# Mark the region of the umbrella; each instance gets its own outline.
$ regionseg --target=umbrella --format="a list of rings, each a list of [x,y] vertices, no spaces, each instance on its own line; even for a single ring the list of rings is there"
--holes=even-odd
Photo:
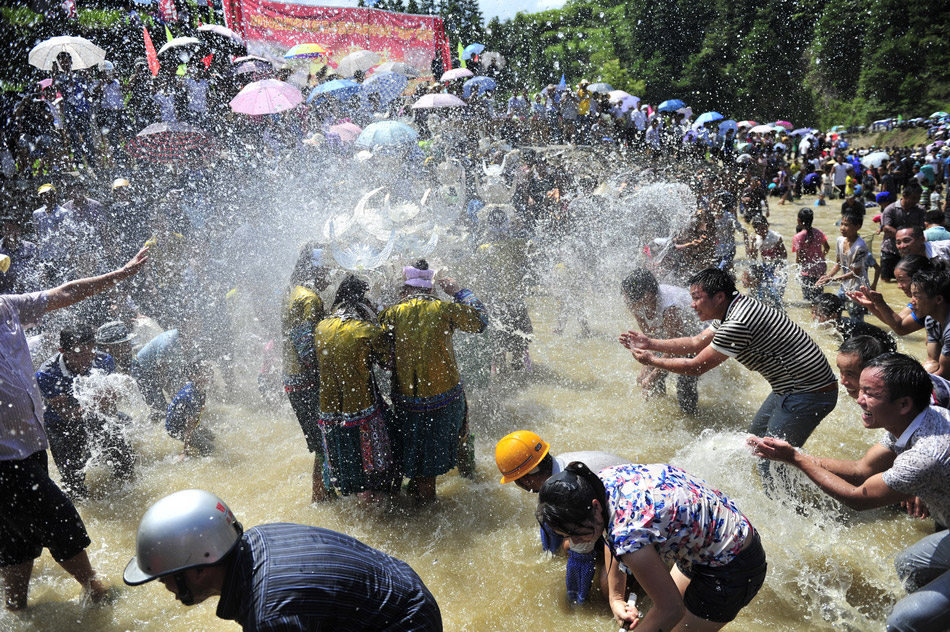
[[[271,60],[264,57],[253,55],[244,55],[246,56],[237,57],[232,60],[232,64],[234,65],[249,61],[257,61],[265,63],[269,65],[273,66],[273,62]]]
[[[184,123],[174,122],[154,123],[141,131],[127,144],[127,151],[134,159],[164,163],[178,163],[210,157],[217,152],[217,146],[213,138],[201,129]]]
[[[387,72],[391,72],[411,78],[419,77],[420,73],[419,70],[407,63],[403,62],[386,62],[376,67],[373,73]]]
[[[456,68],[445,72],[440,79],[441,82],[445,82],[474,76],[474,73],[466,68]]]
[[[233,75],[250,74],[255,74],[267,75],[273,72],[273,66],[266,62],[255,60],[250,60],[231,67],[231,72]]]
[[[350,122],[346,122],[337,125],[331,126],[327,129],[328,133],[337,135],[342,142],[352,142],[356,140],[362,131],[362,128]]]
[[[237,52],[246,52],[246,44],[239,34],[223,25],[215,24],[203,24],[196,29],[202,36],[206,38],[210,45],[219,44],[223,44],[225,50]]]
[[[347,77],[353,76],[358,72],[365,72],[380,63],[381,59],[379,55],[371,51],[363,50],[358,50],[347,55],[338,61],[337,72],[340,76]]]
[[[592,93],[603,93],[605,94],[613,91],[613,87],[609,84],[604,82],[599,82],[588,85],[587,90]]]
[[[773,125],[778,127],[782,127],[787,130],[792,130],[794,126],[790,122],[781,120],[778,120],[773,123]]]
[[[932,113],[929,118],[943,118],[949,116],[950,116],[947,112],[940,111]]]
[[[229,103],[233,111],[250,115],[274,114],[282,111],[291,109],[300,104],[303,100],[300,90],[285,82],[274,79],[266,79],[247,84]]]
[[[356,140],[356,144],[362,147],[371,148],[379,146],[390,146],[415,143],[418,138],[418,133],[410,126],[401,122],[388,120],[373,123],[365,127]]]
[[[835,133],[843,133],[848,129],[844,126],[838,125],[831,127],[830,132]]]
[[[740,164],[744,164],[748,163],[752,161],[752,155],[745,153],[743,153],[736,158],[736,162]],[[748,145],[744,143],[743,145]]]
[[[743,152],[751,146],[751,143],[745,142],[736,145],[736,149],[741,152]]]
[[[718,127],[719,133],[724,134],[730,130],[735,131],[739,130],[737,124],[734,120],[728,119],[723,121],[719,122]]]
[[[677,113],[683,114],[684,119],[689,119],[693,113],[692,109],[688,106],[684,106],[676,110]]]
[[[620,103],[621,108],[621,112],[625,112],[633,108],[636,108],[640,102],[640,98],[630,94],[622,90],[614,90],[608,93],[610,102]]]
[[[466,99],[470,96],[473,89],[477,89],[478,94],[482,94],[496,89],[496,81],[490,77],[482,76],[477,76],[467,80],[463,84],[463,95]]]
[[[485,49],[485,45],[477,43],[473,43],[465,47],[463,51],[461,59],[464,60],[470,60],[473,56],[480,55]]]
[[[411,109],[428,109],[450,107],[465,107],[467,104],[461,99],[454,95],[443,93],[435,93],[433,94],[425,94],[411,106]]]
[[[869,154],[860,159],[861,164],[868,168],[876,168],[890,159],[889,154],[882,151],[878,151]]]
[[[42,70],[51,71],[57,56],[64,52],[69,54],[72,60],[72,68],[76,70],[85,69],[94,66],[105,59],[106,54],[104,50],[85,38],[69,36],[57,36],[39,43],[30,50],[28,58],[29,64]]]
[[[791,136],[803,136],[807,135],[812,134],[812,130],[809,128],[801,128],[793,130],[788,134]]]
[[[409,82],[408,78],[403,75],[392,72],[376,72],[363,82],[363,90],[367,93],[374,93],[379,95],[381,105],[386,105],[402,94]]]
[[[785,127],[777,125],[773,125],[769,127],[771,127],[773,131],[774,131],[780,134],[783,134],[787,132],[787,130]]]
[[[311,92],[307,100],[308,104],[315,100],[319,101],[331,95],[340,101],[344,101],[360,93],[362,89],[361,84],[351,80],[343,79],[335,79],[316,86]]]
[[[506,63],[506,58],[501,54],[494,51],[483,53],[480,57],[479,63],[485,68],[489,68],[493,64],[500,69],[505,67]]]
[[[316,43],[302,43],[294,46],[287,51],[284,56],[285,59],[303,59],[325,57],[329,55],[329,51],[321,45]]]
[[[685,103],[681,100],[677,99],[670,99],[672,100],[667,100],[659,104],[656,111],[663,112],[674,112],[679,109],[686,107]]]
[[[165,55],[171,52],[180,52],[192,48],[197,48],[202,46],[203,42],[195,37],[177,37],[170,40],[159,49],[158,53],[159,57]]]
[[[745,128],[752,128],[758,125],[755,121],[750,120],[746,120],[738,123],[736,127],[740,129]]]
[[[751,134],[752,133],[766,134],[775,131],[771,125],[763,124],[761,125],[757,125],[753,127],[749,130]]]
[[[713,111],[709,111],[711,112],[706,112],[698,116],[695,122],[697,126],[724,120],[725,118],[723,114]]]

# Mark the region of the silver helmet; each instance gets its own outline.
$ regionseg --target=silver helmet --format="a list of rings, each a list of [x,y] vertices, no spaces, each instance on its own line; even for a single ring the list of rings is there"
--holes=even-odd
[[[193,489],[176,492],[159,500],[148,509],[139,524],[136,541],[136,556],[132,558],[125,569],[123,577],[126,584],[137,585],[190,568],[215,564],[225,557],[239,542],[244,530],[224,501],[210,492]]]

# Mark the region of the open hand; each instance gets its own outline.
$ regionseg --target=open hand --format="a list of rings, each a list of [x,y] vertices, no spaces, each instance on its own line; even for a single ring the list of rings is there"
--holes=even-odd
[[[753,453],[757,456],[771,460],[790,462],[794,459],[796,452],[795,448],[790,444],[784,440],[772,437],[761,437],[751,436],[746,440],[747,444],[753,448]]]
[[[625,347],[630,350],[637,349],[648,349],[650,339],[642,333],[631,330],[620,335],[619,342]]]

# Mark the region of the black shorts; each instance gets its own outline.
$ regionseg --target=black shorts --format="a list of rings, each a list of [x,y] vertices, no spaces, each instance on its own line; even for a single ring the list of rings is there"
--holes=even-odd
[[[722,623],[726,623],[735,619],[741,609],[753,599],[764,583],[767,567],[765,553],[757,532],[749,546],[728,564],[717,567],[694,565],[688,568],[678,562],[678,567],[691,581],[684,594],[684,604],[689,612],[705,620]]]
[[[48,458],[45,450],[39,450],[23,460],[0,461],[0,566],[11,566],[32,560],[39,557],[44,547],[48,548],[53,558],[58,562],[68,560],[88,548],[90,541],[81,518],[72,503],[50,478],[48,472]]]
[[[288,391],[287,395],[305,437],[309,451],[319,456],[323,454],[323,440],[319,424],[319,389],[302,389],[295,391]]]

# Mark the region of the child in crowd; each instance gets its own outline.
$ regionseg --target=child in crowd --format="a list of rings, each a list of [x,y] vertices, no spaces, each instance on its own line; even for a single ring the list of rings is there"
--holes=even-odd
[[[816,285],[821,287],[833,281],[840,282],[838,295],[847,299],[847,308],[852,321],[862,322],[866,310],[846,296],[847,292],[856,291],[863,285],[870,285],[866,272],[868,248],[863,239],[859,236],[858,232],[863,224],[863,219],[860,215],[848,212],[842,215],[840,227],[841,236],[837,239],[836,248],[836,262],[830,271],[819,279]],[[840,272],[841,276],[835,276]]]
[[[812,303],[821,291],[814,286],[818,280],[828,269],[825,260],[830,248],[825,235],[819,230],[812,227],[814,216],[813,211],[806,207],[799,209],[798,218],[798,231],[793,239],[793,251],[796,255],[796,262],[799,267],[803,299]]]
[[[785,263],[787,259],[787,251],[781,235],[770,229],[768,220],[764,216],[759,215],[752,218],[751,224],[755,234],[753,259],[762,258],[753,266],[753,275],[757,288],[755,298],[777,309],[781,309],[787,278]]]
[[[197,360],[186,367],[185,376],[188,381],[177,393],[167,408],[166,429],[170,436],[183,441],[183,449],[178,460],[182,460],[187,456],[207,456],[213,451],[215,435],[199,422],[206,402],[206,393],[211,377],[211,366]]]

